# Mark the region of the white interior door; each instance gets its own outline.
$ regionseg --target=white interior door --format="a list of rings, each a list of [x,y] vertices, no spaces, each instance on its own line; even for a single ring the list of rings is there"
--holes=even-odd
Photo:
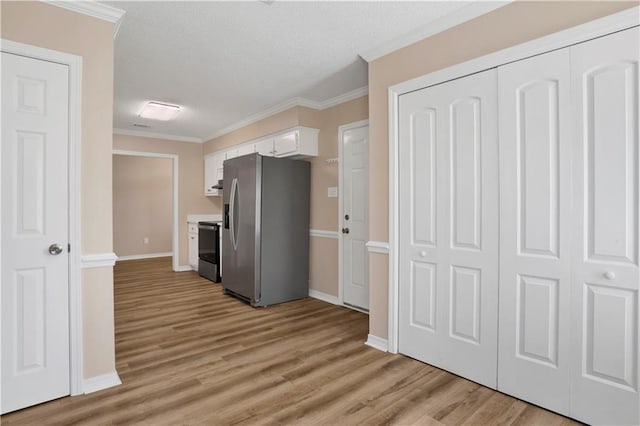
[[[1,296],[2,390],[0,411],[4,413],[66,395],[70,392],[69,356],[68,241],[68,67],[64,65],[33,59],[2,52],[2,130],[1,159],[2,174],[1,191]]]
[[[402,353],[453,372],[490,387],[496,388],[497,360],[498,259],[498,175],[496,70],[491,70],[400,96],[399,107],[399,209],[400,213],[399,256],[399,349]]]
[[[570,323],[571,212],[571,180],[572,148],[570,54],[568,48],[509,64],[499,68],[500,185],[500,281],[498,390],[565,414],[569,414],[569,370],[571,365],[569,333]]]
[[[638,76],[640,31],[636,28],[574,46],[571,52],[577,139],[575,155],[575,200],[576,212],[574,216],[576,243],[573,266],[572,306],[574,330],[571,343],[575,351],[571,384],[571,416],[595,424],[639,424],[639,327],[638,294],[640,289],[638,208],[639,164],[638,134],[639,130],[639,91]]]
[[[341,134],[341,143],[343,148],[342,165],[343,186],[342,197],[343,208],[342,227],[342,265],[343,303],[366,310],[369,310],[369,268],[366,244],[368,240],[368,171],[369,129],[368,124],[360,127],[344,130]]]

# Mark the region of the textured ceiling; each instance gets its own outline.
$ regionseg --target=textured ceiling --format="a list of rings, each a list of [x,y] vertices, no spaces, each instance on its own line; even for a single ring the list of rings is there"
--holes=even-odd
[[[114,128],[193,138],[204,140],[233,124],[295,97],[321,102],[367,85],[367,63],[358,55],[426,26],[433,21],[458,11],[469,2],[420,2],[386,1],[372,2],[276,1],[270,4],[258,1],[190,2],[105,2],[126,12],[115,42],[115,79]],[[137,115],[145,102],[150,100],[179,104],[185,108],[174,122],[163,123],[140,119]],[[149,128],[134,127],[133,123],[148,124]]]

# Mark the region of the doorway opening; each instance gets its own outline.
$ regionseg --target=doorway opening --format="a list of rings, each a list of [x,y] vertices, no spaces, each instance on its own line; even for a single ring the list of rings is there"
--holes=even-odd
[[[114,250],[120,260],[129,260],[172,256],[172,270],[179,271],[178,203],[178,156],[167,154],[113,150],[113,202]]]

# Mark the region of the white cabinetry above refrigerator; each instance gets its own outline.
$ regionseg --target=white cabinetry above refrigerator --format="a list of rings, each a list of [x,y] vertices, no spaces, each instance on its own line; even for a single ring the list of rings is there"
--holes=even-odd
[[[264,156],[289,157],[296,159],[302,159],[318,155],[318,129],[299,126],[279,133],[247,142],[209,154],[204,157],[204,172],[205,196],[222,196],[222,190],[213,188],[223,177],[223,164],[225,160],[256,152]]]

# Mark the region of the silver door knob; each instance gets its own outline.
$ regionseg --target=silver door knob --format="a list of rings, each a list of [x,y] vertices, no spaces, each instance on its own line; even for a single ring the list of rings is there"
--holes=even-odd
[[[48,252],[52,255],[58,255],[62,253],[63,249],[63,247],[59,244],[51,244],[48,249]]]
[[[616,275],[614,271],[607,271],[604,273],[604,277],[609,280],[611,280],[615,279]]]

